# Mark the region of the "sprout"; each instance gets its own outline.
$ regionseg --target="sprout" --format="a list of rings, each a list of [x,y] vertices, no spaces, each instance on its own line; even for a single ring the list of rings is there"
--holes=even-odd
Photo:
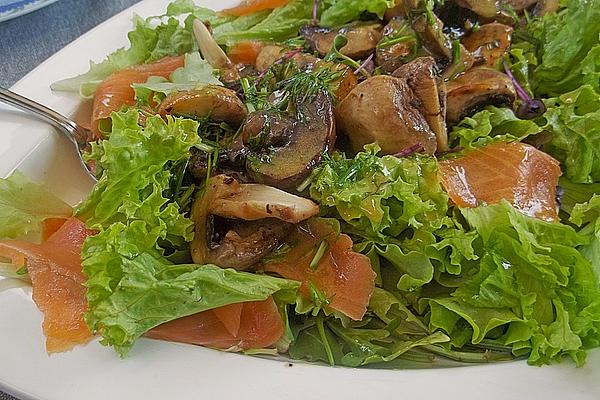
[[[505,72],[511,80],[515,88],[517,94],[522,102],[515,113],[517,117],[527,120],[534,119],[542,115],[546,112],[546,108],[543,102],[539,99],[532,99],[527,92],[518,82],[512,73],[506,61],[503,62]]]

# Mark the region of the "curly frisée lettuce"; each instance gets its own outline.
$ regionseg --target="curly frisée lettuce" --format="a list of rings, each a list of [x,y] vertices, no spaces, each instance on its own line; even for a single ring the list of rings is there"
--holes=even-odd
[[[99,179],[92,192],[77,208],[76,215],[94,229],[104,229],[117,222],[123,223],[133,220],[142,220],[154,229],[160,229],[161,238],[176,246],[191,240],[192,236],[192,222],[180,214],[178,205],[162,195],[169,185],[171,174],[168,167],[189,157],[191,147],[200,143],[200,139],[197,133],[198,123],[192,120],[169,118],[166,122],[158,116],[147,117],[145,128],[138,124],[139,112],[134,109],[112,114],[112,129],[108,139],[93,144],[89,160],[94,161]]]
[[[580,366],[585,360],[585,349],[600,344],[600,292],[597,279],[590,263],[577,248],[589,244],[589,239],[564,224],[543,221],[523,215],[514,209],[507,202],[495,205],[461,210],[467,222],[479,236],[473,247],[481,259],[477,265],[471,264],[473,269],[465,272],[467,278],[462,285],[446,297],[435,297],[429,301],[431,309],[430,326],[440,328],[451,336],[453,345],[460,346],[466,343],[479,344],[487,338],[511,347],[515,355],[527,355],[531,364],[544,364],[568,355]],[[465,321],[471,333],[468,337],[464,336],[465,324],[460,324],[461,320]]]
[[[339,153],[329,157],[315,174],[310,189],[310,196],[324,207],[333,209],[350,226],[350,231],[368,239],[383,240],[387,237],[395,237],[409,227],[415,229],[431,226],[435,228],[441,227],[441,221],[446,212],[448,199],[437,179],[437,163],[433,157],[419,155],[412,158],[399,158],[392,156],[377,157],[380,148],[376,145],[367,145],[364,152],[358,153],[354,159],[348,159]]]
[[[188,158],[191,147],[201,143],[197,133],[198,123],[192,120],[154,117],[147,118],[144,127],[138,123],[139,111],[132,109],[112,114],[112,131],[106,140],[93,145],[89,159],[95,162],[101,177],[91,194],[77,209],[77,216],[100,233],[86,240],[81,254],[83,270],[87,277],[87,298],[90,306],[85,318],[91,330],[102,335],[102,343],[113,346],[123,357],[138,338],[153,327],[171,320],[209,309],[237,302],[263,300],[272,295],[280,302],[294,302],[298,282],[222,269],[212,265],[174,264],[164,257],[166,251],[184,248],[192,238],[192,222],[180,212],[178,204],[165,197],[171,178],[170,166]]]
[[[598,250],[596,225],[577,231],[570,226],[557,222],[550,223],[521,214],[507,202],[469,209],[448,208],[447,196],[438,185],[435,160],[424,157],[398,158],[391,156],[377,157],[377,147],[369,147],[351,160],[338,155],[327,161],[315,175],[310,192],[324,207],[326,213],[339,216],[347,225],[345,230],[358,238],[355,249],[369,256],[378,275],[377,286],[395,296],[406,310],[402,313],[417,326],[425,325],[427,334],[443,331],[448,340],[435,341],[410,352],[436,354],[461,361],[482,362],[488,357],[495,359],[526,356],[531,364],[545,364],[569,355],[579,366],[585,361],[585,350],[600,343],[600,292],[595,257]],[[385,320],[380,314],[370,315],[369,324],[353,326],[347,321],[301,319],[297,340],[289,351],[293,357],[327,360],[346,365],[362,365],[387,359],[386,352],[375,345],[386,336],[374,327],[383,327]],[[483,139],[493,130],[487,122],[491,116],[503,124],[520,124],[519,120],[499,109],[491,109],[482,117]],[[588,204],[574,206],[575,222],[596,221],[597,196]],[[520,132],[536,131],[534,124],[526,122]],[[343,343],[360,343],[359,348],[344,347]],[[368,356],[360,357],[360,350],[371,349]],[[371,307],[378,303],[378,297],[373,297]]]

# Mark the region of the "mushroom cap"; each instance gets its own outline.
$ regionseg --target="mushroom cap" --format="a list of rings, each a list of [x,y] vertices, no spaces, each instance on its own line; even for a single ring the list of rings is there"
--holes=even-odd
[[[313,50],[318,52],[321,56],[325,56],[333,47],[336,35],[344,35],[348,42],[339,50],[343,54],[354,59],[361,59],[366,57],[375,50],[377,43],[381,40],[383,26],[378,22],[356,22],[338,29],[332,29],[309,25],[304,26],[300,30],[301,36],[305,37]]]
[[[459,122],[464,117],[470,115],[479,109],[487,105],[496,105],[500,106],[512,104],[516,97],[515,89],[511,80],[506,74],[493,69],[481,67],[471,69],[456,79],[447,83],[447,121],[453,123]]]
[[[285,238],[291,223],[296,223],[317,215],[319,211],[319,206],[310,200],[270,187],[258,184],[241,184],[233,178],[225,175],[218,175],[209,179],[205,192],[195,200],[192,212],[195,228],[194,238],[191,244],[191,254],[195,263],[204,264],[211,262],[222,267],[229,267],[237,269],[246,269],[253,265],[272,250]],[[212,234],[212,218],[213,214],[242,222],[225,234],[220,244],[213,244],[211,240]],[[255,221],[255,223],[247,224],[242,221]]]
[[[233,127],[237,127],[241,125],[247,116],[247,109],[244,103],[240,100],[235,92],[222,86],[213,85],[209,85],[199,89],[187,91],[182,91],[171,93],[162,101],[158,111],[161,116],[170,115],[181,115],[196,118],[202,118],[209,117],[211,121],[220,122],[225,122]]]
[[[402,17],[393,17],[384,28],[382,33],[382,37],[376,48],[376,53],[375,62],[383,71],[391,73],[404,64],[414,59],[417,55],[420,43],[415,31],[410,26],[410,22]],[[396,43],[394,41],[400,35],[404,39]]]
[[[307,101],[298,101],[293,112],[281,115],[260,111],[250,115],[244,129],[243,135],[246,144],[258,142],[256,146],[251,146],[251,152],[247,159],[246,166],[248,173],[254,181],[284,189],[295,189],[301,182],[307,178],[315,167],[321,163],[324,154],[330,151],[335,142],[336,134],[332,100],[329,95],[324,92],[320,92]]]
[[[336,109],[336,119],[339,130],[348,136],[354,151],[361,151],[366,144],[377,142],[381,149],[383,154],[396,154],[405,149],[420,143],[427,153],[433,154],[437,147],[437,141],[435,133],[431,130],[424,116],[417,108],[420,102],[404,79],[385,75],[379,75],[367,79],[361,83],[343,100],[338,105]]]
[[[222,268],[232,268],[238,270],[245,270],[249,269],[270,253],[281,244],[285,241],[292,229],[293,225],[272,219],[265,219],[256,221],[243,221],[233,226],[232,229],[228,230],[219,244],[211,248],[203,262],[216,265]]]
[[[498,12],[497,4],[496,0],[456,0],[456,3],[460,6],[468,9],[481,16],[485,18],[494,18]]]
[[[511,43],[513,28],[503,24],[494,22],[487,24],[481,25],[479,29],[470,33],[461,40],[467,50],[474,53],[477,62],[486,66],[494,67],[497,63],[504,55]]]
[[[431,129],[435,133],[437,140],[437,150],[444,151],[448,149],[448,138],[445,119],[446,115],[446,86],[444,80],[438,76],[435,60],[431,57],[420,57],[398,68],[392,75],[393,76],[404,79],[415,95],[419,99],[421,104],[420,109]]]

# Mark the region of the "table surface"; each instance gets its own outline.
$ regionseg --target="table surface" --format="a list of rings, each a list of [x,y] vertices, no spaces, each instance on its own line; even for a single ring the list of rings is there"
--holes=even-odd
[[[0,87],[10,87],[38,65],[69,43],[105,20],[139,1],[140,0],[59,0],[51,5],[20,17],[0,23],[0,78]],[[18,400],[13,397],[0,391],[0,400]]]

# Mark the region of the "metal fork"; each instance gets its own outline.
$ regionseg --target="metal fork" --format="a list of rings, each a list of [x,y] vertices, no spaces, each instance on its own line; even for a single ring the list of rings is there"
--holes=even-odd
[[[32,114],[55,126],[58,130],[72,142],[76,151],[81,164],[90,177],[96,182],[97,179],[86,164],[82,157],[82,152],[88,148],[91,135],[90,131],[76,123],[76,122],[53,110],[39,103],[15,93],[8,89],[0,87],[0,101]]]

